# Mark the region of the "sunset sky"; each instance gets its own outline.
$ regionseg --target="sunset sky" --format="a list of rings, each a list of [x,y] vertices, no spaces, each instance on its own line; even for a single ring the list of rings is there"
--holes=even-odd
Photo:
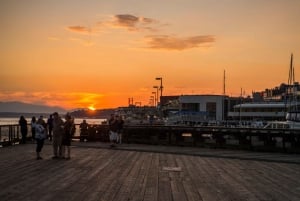
[[[108,108],[128,105],[128,98],[133,98],[133,102],[139,102],[148,106],[150,97],[157,90],[152,87],[161,83],[155,77],[163,77],[164,95],[203,94],[223,94],[223,72],[226,71],[226,95],[238,96],[242,88],[246,95],[251,95],[252,91],[259,91],[277,86],[282,83],[287,83],[291,52],[294,56],[296,82],[300,77],[300,0],[153,0],[149,1],[133,0],[10,0],[0,0],[0,39],[1,43],[0,50],[0,101],[17,101],[63,107],[67,109],[92,107],[97,108]]]

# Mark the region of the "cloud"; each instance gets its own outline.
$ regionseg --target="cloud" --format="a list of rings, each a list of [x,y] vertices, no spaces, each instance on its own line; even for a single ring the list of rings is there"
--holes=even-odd
[[[68,26],[67,29],[68,30],[72,32],[73,32],[84,34],[89,34],[91,33],[91,29],[87,27],[83,26]]]
[[[68,26],[67,30],[77,33],[84,34],[99,33],[100,31],[104,32],[112,28],[124,29],[130,32],[145,32],[149,34],[149,32],[159,32],[162,26],[170,26],[167,24],[161,24],[158,20],[151,18],[142,16],[138,16],[130,14],[117,14],[109,17],[111,18],[96,22],[92,29],[85,26]],[[211,35],[200,35],[185,37],[179,37],[171,35],[152,35],[148,36],[144,36],[144,42],[146,42],[146,48],[156,50],[176,50],[180,51],[189,49],[193,48],[206,47],[212,46],[210,45],[215,42],[215,36]],[[83,44],[87,46],[94,45],[88,40],[84,40],[76,38],[72,38],[71,41],[78,41]]]
[[[120,15],[115,15],[115,21],[116,19],[115,23],[118,25],[130,28],[135,28],[136,24],[139,22],[139,18],[135,16],[127,14],[122,15],[122,14]]]
[[[117,15],[114,15],[112,21],[106,23],[114,27],[127,29],[129,31],[156,31],[156,28],[153,27],[153,25],[158,23],[158,21],[154,19],[140,16],[136,16],[129,14],[121,14]]]
[[[190,37],[183,37],[181,38],[173,36],[163,35],[157,35],[155,36],[146,36],[146,43],[148,44],[147,48],[154,49],[176,50],[184,50],[188,49],[201,47],[202,45],[211,43],[215,42],[215,37],[211,35],[194,36]]]

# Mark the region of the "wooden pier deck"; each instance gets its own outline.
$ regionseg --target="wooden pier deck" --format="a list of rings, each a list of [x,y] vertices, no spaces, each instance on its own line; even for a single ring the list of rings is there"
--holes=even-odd
[[[49,143],[45,144],[42,154],[44,160],[35,160],[35,144],[18,145],[0,148],[0,201],[65,201],[97,201],[221,201],[258,201],[283,201],[287,200],[300,201],[300,156],[275,153],[252,152],[232,150],[209,149],[190,147],[158,146],[148,145],[126,144],[119,145],[116,149],[110,149],[108,144],[97,142],[86,143],[74,142],[72,149],[72,160],[52,160],[52,148]]]

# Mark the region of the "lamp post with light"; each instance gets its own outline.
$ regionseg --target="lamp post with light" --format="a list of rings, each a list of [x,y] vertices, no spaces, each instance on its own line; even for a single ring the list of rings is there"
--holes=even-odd
[[[157,96],[157,106],[158,104],[158,95],[159,91],[158,93],[159,89],[159,86],[153,86],[153,88],[154,88],[158,91],[156,92]]]
[[[153,95],[154,93],[154,106],[157,106],[157,94],[156,93],[158,92],[152,92]]]
[[[150,96],[150,106],[153,106],[155,102],[154,96]]]
[[[160,102],[161,104],[161,100],[163,93],[163,86],[162,79],[163,81],[162,77],[157,77],[154,79],[159,80],[160,80],[160,85],[159,89],[161,93],[160,94]],[[158,95],[157,94],[157,96],[158,96]]]

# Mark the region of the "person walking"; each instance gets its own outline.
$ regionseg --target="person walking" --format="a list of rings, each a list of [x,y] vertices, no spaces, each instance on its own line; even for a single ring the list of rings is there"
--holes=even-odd
[[[64,124],[64,132],[62,142],[62,154],[63,158],[67,159],[67,160],[71,159],[71,148],[70,150],[72,136],[74,131],[74,121],[68,112],[65,117],[65,121],[66,120]],[[65,158],[65,152],[67,152],[67,156]]]
[[[27,124],[27,120],[23,117],[25,116],[20,116],[19,123],[22,137],[21,139],[21,143],[24,144],[26,143],[26,140],[28,131]]]
[[[52,137],[53,123],[53,115],[50,115],[47,121],[48,135],[49,141],[52,141]]]
[[[45,140],[47,136],[45,126],[44,128],[45,123],[44,125],[45,122],[40,118],[34,126],[36,134],[35,132],[36,145],[37,143],[36,150],[37,157],[36,159],[38,160],[43,159],[40,155],[40,153],[42,150],[44,144],[44,140]]]
[[[64,123],[63,121],[57,112],[54,112],[53,115],[53,141],[52,143],[53,147],[53,151],[54,157],[53,155],[52,159],[57,159],[61,157],[62,157],[62,138],[64,131]]]
[[[31,129],[32,137],[32,141],[35,141],[35,135],[36,131],[35,130],[36,122],[36,118],[34,115],[31,120]]]

